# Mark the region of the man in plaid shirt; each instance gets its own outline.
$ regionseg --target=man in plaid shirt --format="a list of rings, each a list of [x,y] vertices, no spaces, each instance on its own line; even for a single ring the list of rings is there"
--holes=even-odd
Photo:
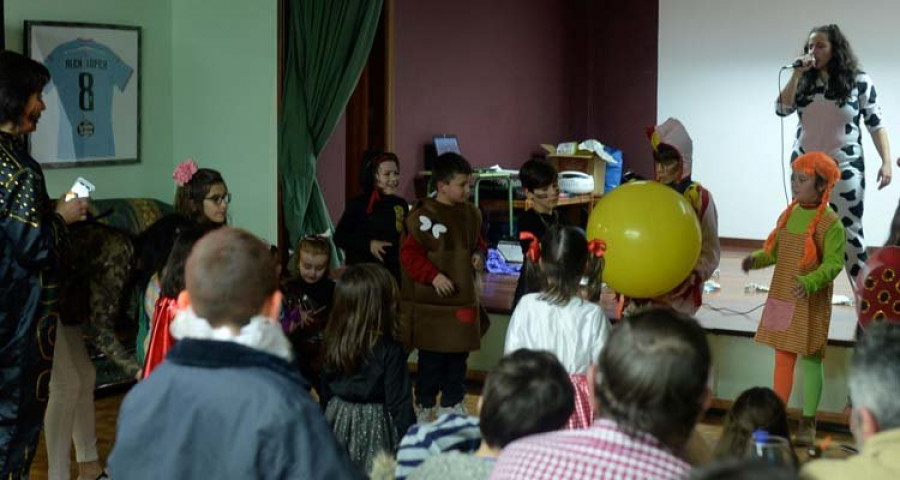
[[[596,366],[588,371],[599,417],[591,428],[580,430],[569,430],[533,436],[512,443],[503,449],[490,479],[681,479],[689,472],[690,465],[680,458],[696,422],[708,406],[711,396],[707,383],[710,365],[710,350],[702,327],[692,318],[666,308],[655,308],[636,313],[614,328]]]

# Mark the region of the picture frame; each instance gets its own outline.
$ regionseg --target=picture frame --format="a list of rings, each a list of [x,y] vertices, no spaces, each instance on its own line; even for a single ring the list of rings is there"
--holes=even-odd
[[[141,28],[136,26],[25,20],[25,55],[46,66],[52,77],[43,92],[44,109],[36,131],[29,135],[30,154],[45,168],[55,168],[131,164],[140,162],[141,131]]]

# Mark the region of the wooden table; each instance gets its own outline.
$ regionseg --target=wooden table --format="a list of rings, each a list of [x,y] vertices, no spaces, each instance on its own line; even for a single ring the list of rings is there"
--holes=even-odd
[[[506,199],[492,198],[490,199],[480,199],[480,205],[486,210],[509,210],[509,233],[510,237],[514,237],[514,229],[513,218],[515,210],[526,210],[526,200],[522,199],[513,199],[511,202]],[[592,194],[582,194],[578,195],[571,195],[561,196],[558,203],[557,208],[582,205],[587,205],[589,211],[593,209],[594,205],[601,196]],[[582,222],[573,215],[569,222],[573,225],[580,225]]]

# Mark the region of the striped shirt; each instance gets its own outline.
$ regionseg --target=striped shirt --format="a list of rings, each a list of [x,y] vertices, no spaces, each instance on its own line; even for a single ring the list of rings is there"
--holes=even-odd
[[[614,421],[607,419],[597,419],[591,428],[580,430],[566,430],[528,437],[510,444],[502,451],[491,476],[491,480],[514,479],[586,479],[590,480],[627,479],[633,480],[646,479],[680,479],[686,476],[690,468],[689,464],[674,455],[651,435],[640,433],[633,436],[626,433]]]
[[[397,454],[397,466],[395,472],[395,480],[404,480],[420,465],[429,458],[445,452],[456,451],[467,453],[472,453],[478,449],[481,442],[481,436],[478,417],[464,416],[453,414],[445,414],[433,422],[413,426],[402,439]]]

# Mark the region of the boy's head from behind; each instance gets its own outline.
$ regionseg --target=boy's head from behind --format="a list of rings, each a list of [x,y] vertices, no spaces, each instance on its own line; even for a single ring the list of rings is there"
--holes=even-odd
[[[539,213],[547,213],[557,206],[560,194],[558,179],[558,173],[555,167],[546,161],[538,159],[532,159],[525,163],[519,170],[519,177],[526,195],[526,198],[532,202]]]
[[[471,166],[467,160],[459,154],[449,152],[436,157],[432,171],[432,180],[437,191],[437,200],[442,203],[457,204],[466,202],[468,197],[470,176],[473,171]]]
[[[185,270],[186,290],[190,305],[198,316],[207,320],[212,327],[228,326],[240,328],[248,324],[251,318],[261,313],[273,318],[277,316],[280,299],[275,264],[265,243],[246,231],[227,227],[223,227],[206,235],[196,243],[188,259]]]
[[[480,411],[480,428],[484,441],[491,447],[502,448],[513,441],[526,436],[560,429],[566,423],[574,408],[574,389],[566,371],[552,353],[520,349],[503,357],[487,377],[484,386]]]
[[[311,235],[302,238],[298,243],[297,254],[297,269],[302,280],[307,283],[312,284],[318,282],[328,271],[331,255],[331,247],[327,238],[320,235]]]
[[[596,370],[592,366],[594,394],[601,416],[612,419],[627,430],[649,433],[673,450],[681,450],[700,415],[708,407],[709,393],[707,386],[711,357],[704,330],[693,318],[667,308],[651,308],[631,315],[614,328],[602,351]]]

